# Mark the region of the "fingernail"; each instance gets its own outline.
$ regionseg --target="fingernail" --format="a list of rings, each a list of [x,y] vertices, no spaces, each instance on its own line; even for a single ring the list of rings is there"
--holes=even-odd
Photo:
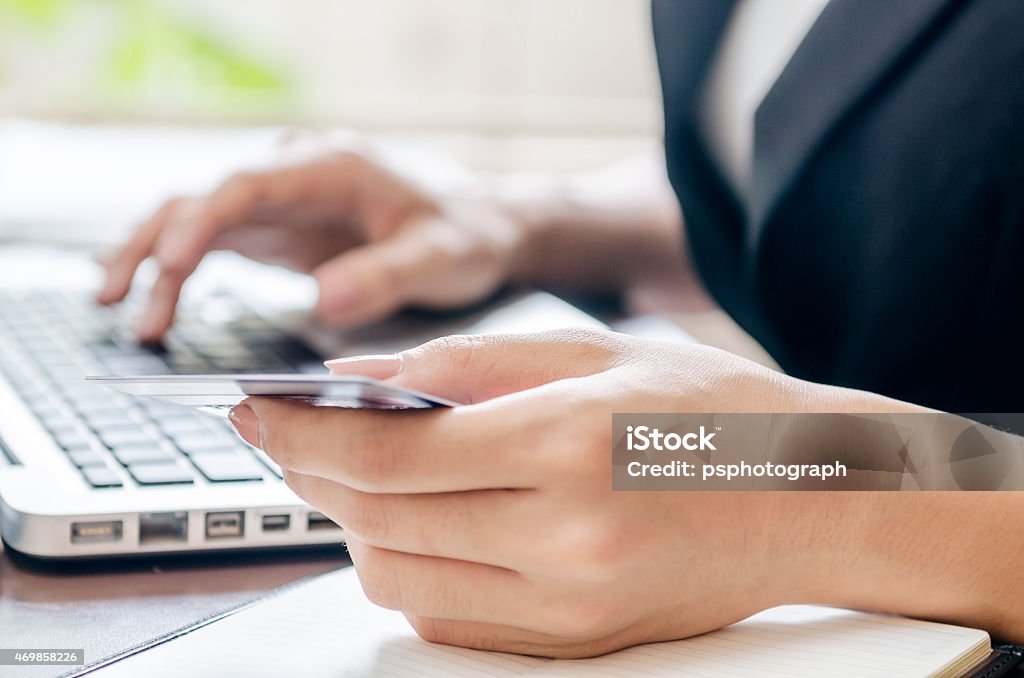
[[[137,329],[137,333],[140,339],[144,341],[154,341],[159,339],[161,327],[158,319],[151,311],[144,316]]]
[[[245,404],[241,404],[232,408],[227,416],[241,438],[254,447],[261,448],[259,428],[259,420],[252,408]]]
[[[109,304],[115,299],[117,290],[121,285],[120,281],[115,279],[112,274],[108,272],[102,285],[96,296],[97,302],[101,304]]]
[[[154,257],[161,269],[173,269],[179,267],[188,256],[190,247],[192,246],[191,242],[185,238],[162,238],[156,247],[154,253]]]
[[[385,355],[375,355],[359,356],[325,361],[325,365],[334,375],[358,375],[381,379],[391,378],[401,373],[404,367],[404,361],[401,354],[389,354]]]
[[[97,293],[95,298],[97,302],[104,305],[109,304],[112,300],[114,295],[113,292],[113,286],[109,280]]]

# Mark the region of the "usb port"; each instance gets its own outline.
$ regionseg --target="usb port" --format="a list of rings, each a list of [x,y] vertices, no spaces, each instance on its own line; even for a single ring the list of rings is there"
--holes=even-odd
[[[290,520],[291,516],[288,514],[269,514],[262,516],[261,522],[263,532],[284,531],[290,529]]]
[[[104,543],[120,541],[123,535],[123,521],[118,520],[111,521],[77,522],[71,524],[71,543],[77,544],[90,543]]]
[[[182,542],[187,541],[188,514],[184,512],[168,512],[166,513],[158,513],[140,514],[139,519],[139,544],[177,541]]]
[[[322,513],[314,511],[308,514],[307,523],[307,530],[312,531],[327,529],[338,529],[337,525]]]
[[[215,512],[206,514],[206,538],[211,539],[238,537],[243,536],[244,530],[244,515],[242,511],[233,511],[229,512]]]

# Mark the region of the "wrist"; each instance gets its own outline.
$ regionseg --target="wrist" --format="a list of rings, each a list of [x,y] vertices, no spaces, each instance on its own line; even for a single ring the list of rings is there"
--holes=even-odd
[[[563,183],[558,175],[538,173],[522,173],[499,176],[492,179],[488,193],[493,205],[511,222],[516,225],[517,237],[509,261],[509,283],[530,286],[544,283],[548,277],[543,264],[550,259],[552,248],[557,248],[557,226],[564,212]]]
[[[621,292],[641,280],[680,278],[681,288],[692,283],[683,274],[690,270],[684,253],[682,227],[678,205],[670,189],[646,172],[628,168],[572,173],[518,173],[492,178],[486,191],[495,204],[518,225],[520,234],[510,276],[514,283],[587,293]]]
[[[848,512],[849,507],[844,500],[851,493],[821,492],[786,492],[760,493],[768,504],[760,506],[761,530],[764,537],[760,567],[764,568],[766,575],[765,591],[771,606],[787,604],[813,604],[840,605],[850,584],[847,579],[838,575],[855,569],[851,558],[853,537],[850,523],[858,521],[856,515]]]
[[[848,532],[846,541],[831,563],[831,576],[817,579],[814,601],[835,606],[878,611],[984,629],[1001,636],[1020,641],[1024,636],[1020,622],[1021,608],[1013,609],[1014,602],[1020,605],[1018,562],[1012,557],[1006,557],[1000,543],[1015,522],[1005,502],[1016,499],[1011,492],[882,492],[878,493],[852,493],[845,498]]]
[[[759,531],[766,536],[762,554],[775,582],[768,590],[776,604],[818,604],[910,614],[903,601],[922,597],[912,586],[923,586],[923,570],[907,569],[906,545],[917,543],[919,536],[907,532],[907,522],[921,519],[920,513],[909,509],[917,493],[850,491],[764,493],[766,504],[759,509]],[[759,394],[764,411],[785,412],[887,413],[930,412],[925,408],[858,390],[811,383],[766,370],[764,380],[755,382],[750,395]],[[898,572],[905,574],[901,580],[894,576]]]

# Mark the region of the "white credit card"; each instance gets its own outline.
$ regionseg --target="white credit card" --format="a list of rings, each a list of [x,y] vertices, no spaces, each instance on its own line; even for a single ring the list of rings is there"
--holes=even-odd
[[[403,410],[454,407],[458,404],[436,396],[396,386],[369,377],[296,374],[224,374],[216,375],[91,376],[85,378],[88,382],[108,387],[126,394],[154,399],[225,417],[228,410],[250,396],[278,397],[298,400],[317,406],[328,406],[354,409]]]

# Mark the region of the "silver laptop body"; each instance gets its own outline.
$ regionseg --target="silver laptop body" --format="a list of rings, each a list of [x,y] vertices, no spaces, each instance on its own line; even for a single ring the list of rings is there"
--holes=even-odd
[[[123,309],[96,309],[90,301],[100,279],[98,270],[83,253],[9,244],[0,248],[0,534],[9,547],[34,557],[58,559],[135,554],[285,547],[342,542],[342,531],[327,518],[298,499],[280,479],[280,471],[267,456],[238,439],[223,420],[175,406],[124,395],[85,382],[85,376],[100,374],[182,374],[216,372],[324,372],[320,361],[327,357],[396,351],[445,334],[536,331],[571,326],[602,327],[596,320],[549,294],[527,293],[509,296],[481,310],[443,320],[403,317],[370,328],[342,334],[312,325],[305,314],[316,294],[307,278],[252,264],[232,255],[214,255],[187,288],[178,324],[163,347],[139,347],[132,338],[131,321],[142,299],[139,295]]]

